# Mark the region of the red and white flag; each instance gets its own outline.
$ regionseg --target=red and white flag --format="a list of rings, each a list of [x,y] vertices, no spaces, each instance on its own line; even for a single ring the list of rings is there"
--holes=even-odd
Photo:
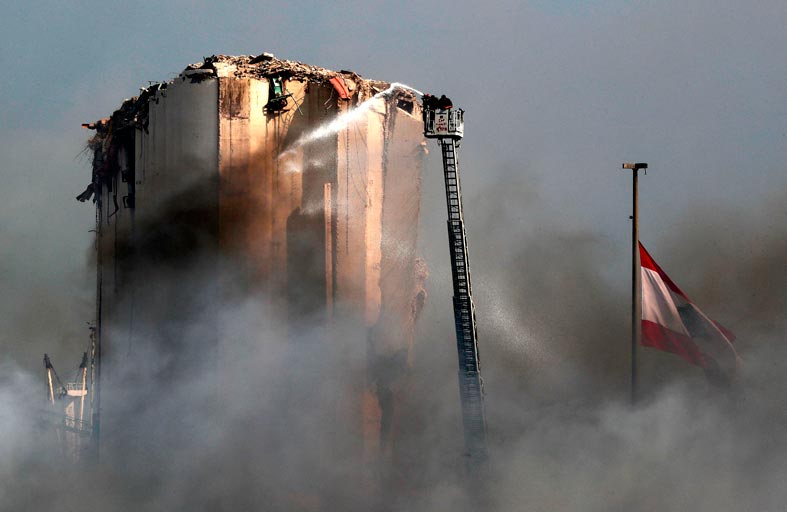
[[[739,361],[733,342],[735,338],[732,333],[705,315],[678,287],[655,262],[640,242],[642,313],[642,345],[677,354],[687,361],[704,369],[709,379],[718,382],[730,382],[735,376]]]

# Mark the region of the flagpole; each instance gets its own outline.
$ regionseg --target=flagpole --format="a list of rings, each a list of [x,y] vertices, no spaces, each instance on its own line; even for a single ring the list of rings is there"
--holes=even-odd
[[[641,168],[645,171],[648,167],[647,163],[623,163],[621,168],[632,170],[633,183],[632,192],[632,218],[631,273],[631,318],[630,377],[630,392],[632,405],[636,404],[638,392],[637,352],[641,337],[641,305],[640,280],[641,276],[639,250],[638,221],[638,172]]]

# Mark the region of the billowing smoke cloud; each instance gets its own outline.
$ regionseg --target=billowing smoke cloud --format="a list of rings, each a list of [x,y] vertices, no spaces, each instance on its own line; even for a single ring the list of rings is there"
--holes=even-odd
[[[787,230],[783,223],[785,208],[777,193],[756,212],[745,214],[723,205],[701,203],[685,213],[685,224],[653,243],[665,268],[706,311],[736,332],[744,366],[739,385],[729,393],[710,387],[699,371],[673,356],[644,348],[639,355],[645,397],[635,409],[628,407],[628,290],[608,278],[609,262],[629,255],[591,230],[577,231],[575,222],[562,226],[559,221],[526,222],[531,210],[556,211],[559,205],[545,205],[537,195],[522,200],[520,191],[532,188],[534,182],[526,177],[509,177],[480,191],[476,211],[482,237],[472,247],[483,344],[496,346],[481,353],[493,356],[485,360],[490,423],[495,447],[492,499],[496,510],[765,510],[782,508],[787,496],[780,483],[787,473],[784,405],[785,309],[787,290],[783,269],[787,256]],[[628,273],[620,280],[627,286]]]
[[[528,173],[512,177],[504,172],[466,197],[489,428],[490,462],[478,480],[467,480],[464,464],[442,203],[430,201],[424,216],[423,250],[430,267],[427,305],[422,316],[400,424],[395,426],[396,450],[374,462],[359,456],[358,435],[337,412],[354,407],[352,389],[369,378],[364,341],[349,331],[328,348],[321,314],[305,315],[301,326],[286,336],[264,290],[249,285],[249,273],[234,253],[220,253],[220,264],[230,273],[220,298],[210,270],[217,263],[215,234],[200,219],[199,190],[174,198],[153,218],[140,225],[134,257],[146,261],[144,279],[127,279],[149,289],[130,286],[123,300],[156,297],[154,308],[180,305],[166,322],[146,323],[145,305],[138,305],[132,337],[126,324],[105,326],[116,342],[108,357],[100,464],[73,466],[62,460],[39,410],[44,409],[42,380],[4,362],[0,384],[0,502],[2,510],[71,509],[100,510],[422,510],[675,510],[779,510],[787,500],[782,484],[787,471],[784,359],[786,285],[778,268],[787,259],[787,229],[768,219],[785,218],[783,202],[774,200],[759,215],[742,215],[709,204],[685,213],[690,222],[656,244],[663,265],[707,311],[737,333],[745,372],[735,392],[725,393],[709,387],[698,371],[672,356],[644,350],[641,354],[646,395],[636,409],[627,405],[628,309],[626,288],[611,280],[607,269],[618,248],[592,230],[550,219],[537,182]],[[424,197],[441,197],[439,176],[425,177]],[[216,345],[217,329],[226,342]]]

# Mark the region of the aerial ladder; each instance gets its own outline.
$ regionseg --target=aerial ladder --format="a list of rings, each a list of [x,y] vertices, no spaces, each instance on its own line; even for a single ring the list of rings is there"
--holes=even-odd
[[[480,372],[475,311],[472,296],[466,235],[464,224],[457,150],[463,135],[463,110],[454,108],[450,100],[444,96],[438,97],[424,94],[422,112],[424,124],[424,137],[431,139],[436,139],[441,146],[448,214],[447,222],[453,284],[453,304],[457,343],[459,369],[458,373],[462,416],[466,451],[471,467],[482,463],[486,458],[486,427],[483,391],[483,383]]]

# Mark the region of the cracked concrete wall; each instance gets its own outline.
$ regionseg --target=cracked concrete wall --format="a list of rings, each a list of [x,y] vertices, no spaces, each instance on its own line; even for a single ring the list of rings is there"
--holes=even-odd
[[[275,328],[276,336],[297,344],[305,326],[319,326],[322,342],[309,350],[320,354],[280,353],[281,366],[307,364],[316,354],[324,358],[324,365],[315,367],[315,380],[331,378],[340,388],[307,399],[322,409],[331,409],[350,436],[330,434],[315,442],[323,449],[354,451],[370,462],[395,456],[395,436],[401,394],[405,393],[416,319],[425,275],[416,258],[423,151],[419,106],[409,103],[409,112],[397,106],[397,99],[377,98],[363,116],[334,133],[305,144],[296,144],[303,136],[367,99],[359,89],[351,101],[340,100],[331,85],[301,80],[286,80],[290,109],[280,113],[265,113],[270,84],[264,78],[239,78],[222,71],[216,77],[193,83],[179,79],[150,98],[148,129],[135,129],[136,208],[122,208],[104,223],[101,233],[105,355],[133,353],[135,339],[166,339],[172,356],[192,372],[209,361],[234,342],[218,329],[217,305],[258,290],[266,316],[287,319]],[[155,286],[156,275],[172,267],[158,253],[174,239],[185,238],[177,249],[189,250],[189,242],[200,244],[201,283]],[[202,335],[215,340],[215,352],[190,353],[187,336],[166,330],[171,318],[186,318],[199,314]],[[189,240],[193,221],[209,226],[207,240]],[[208,283],[209,297],[190,297],[189,290]],[[121,358],[110,357],[103,370],[108,379]],[[105,218],[113,193],[101,187]],[[217,395],[229,393],[239,382],[220,383]],[[340,375],[322,375],[343,367],[365,369]],[[153,259],[140,259],[141,247],[149,249]],[[165,364],[162,372],[174,371]]]
[[[128,411],[143,409],[149,401],[165,400],[164,392],[153,383],[165,383],[176,372],[198,372],[215,359],[218,340],[215,276],[220,252],[214,236],[218,231],[217,198],[218,155],[217,82],[188,83],[176,81],[151,95],[147,103],[148,120],[146,128],[132,126],[110,131],[107,155],[118,171],[101,178],[97,212],[99,216],[97,263],[100,287],[101,389],[101,455],[108,460],[122,460],[128,445]],[[183,322],[200,317],[201,343],[192,343],[194,335],[182,329]],[[178,270],[192,258],[199,259],[200,276]],[[149,453],[151,464],[164,454]],[[149,358],[151,352],[159,355],[155,361]],[[184,426],[172,424],[173,430]]]
[[[347,393],[329,400],[348,421],[348,427],[356,431],[367,459],[374,459],[390,448],[397,401],[390,398],[403,390],[414,332],[414,305],[421,286],[416,276],[416,252],[423,152],[420,119],[380,97],[362,117],[335,133],[280,155],[306,133],[354,107],[338,100],[331,86],[289,80],[286,87],[299,107],[277,115],[265,115],[269,86],[266,80],[220,78],[220,208],[222,221],[242,224],[221,242],[242,256],[270,293],[265,295],[273,312],[289,316],[291,325],[306,316],[325,323],[327,358],[359,359],[367,369],[360,377],[353,375],[344,384]],[[336,334],[331,318],[342,318],[341,337],[355,341],[354,354],[346,354],[330,341]]]

